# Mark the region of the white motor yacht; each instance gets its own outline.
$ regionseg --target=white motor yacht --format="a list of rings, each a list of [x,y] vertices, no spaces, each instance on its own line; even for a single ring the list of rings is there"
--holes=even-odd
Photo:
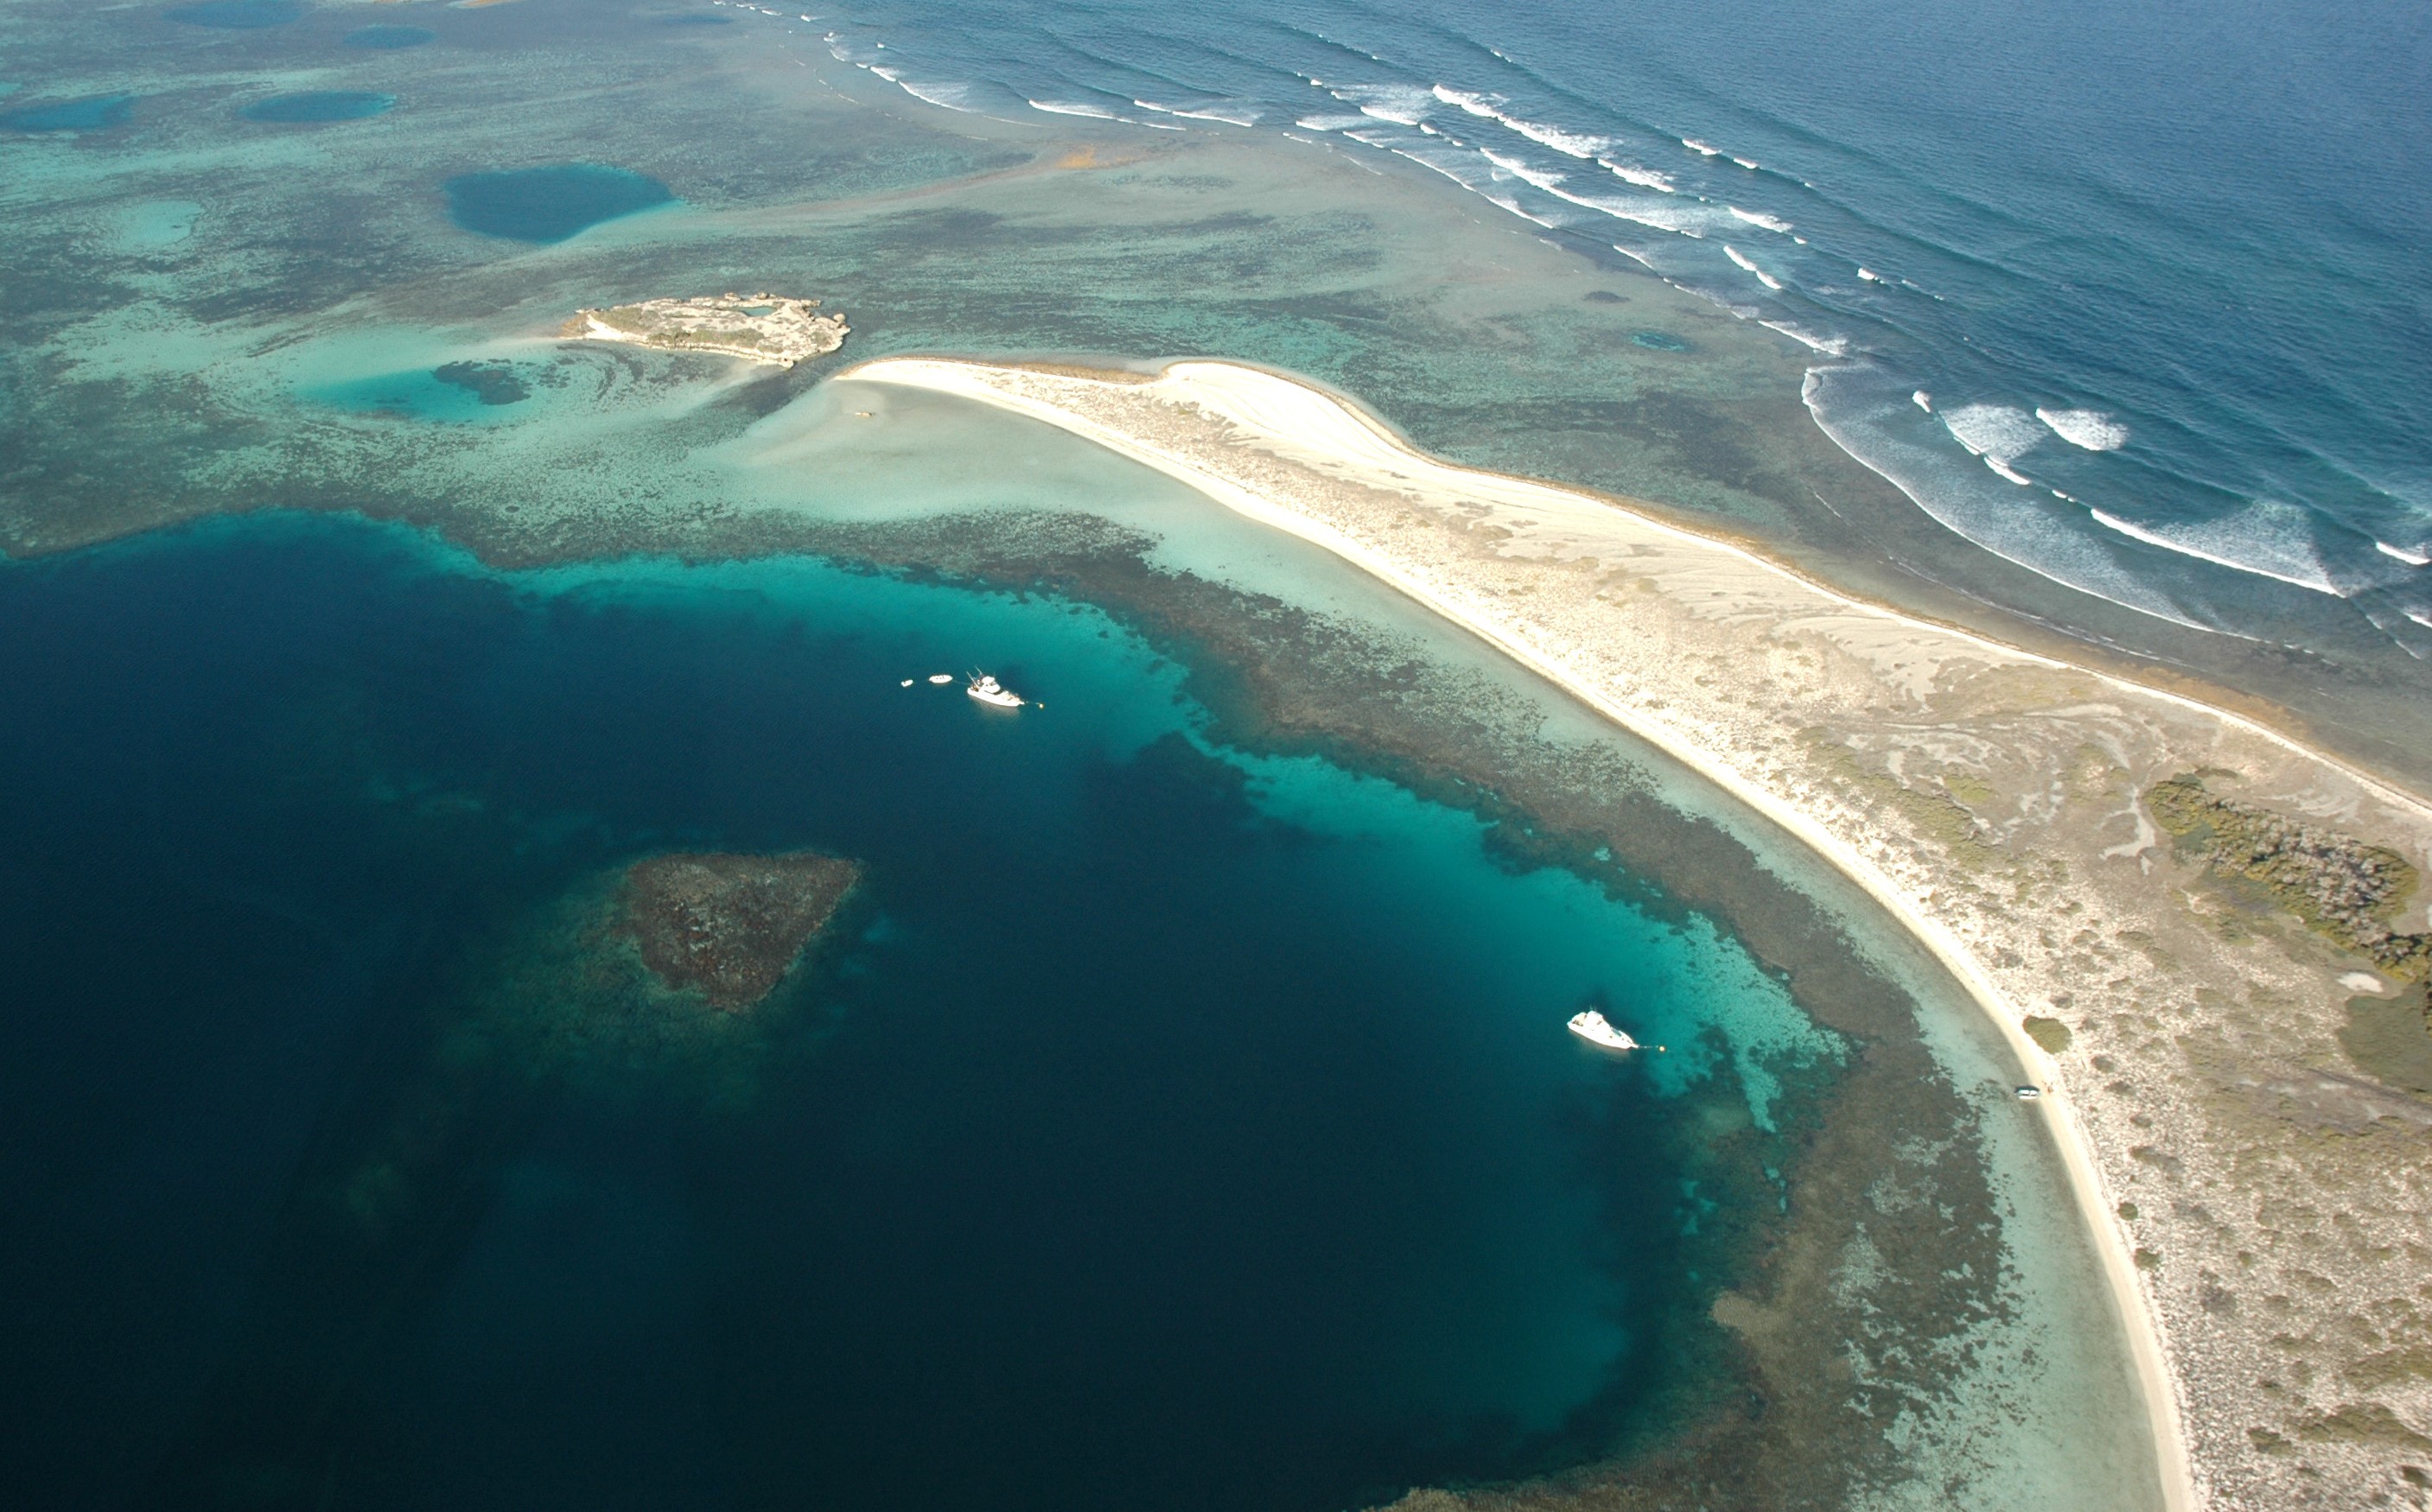
[[[971,698],[991,706],[1009,709],[1019,709],[1024,700],[1001,685],[991,674],[976,674],[968,684],[966,692]]]
[[[1571,1033],[1596,1045],[1617,1050],[1629,1050],[1640,1048],[1639,1044],[1629,1034],[1611,1024],[1600,1012],[1591,1009],[1577,1014],[1566,1022]]]

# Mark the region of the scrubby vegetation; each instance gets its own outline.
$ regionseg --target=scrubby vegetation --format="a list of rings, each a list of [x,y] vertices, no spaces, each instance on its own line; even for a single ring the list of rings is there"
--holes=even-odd
[[[2342,947],[2363,954],[2399,980],[2421,980],[2432,972],[2432,934],[2395,932],[2390,923],[2418,888],[2416,869],[2395,853],[2326,829],[2213,794],[2205,787],[2201,774],[2187,774],[2157,784],[2147,794],[2147,805],[2158,824],[2177,840],[2181,852],[2204,862],[2215,873],[2257,884],[2309,926]]]

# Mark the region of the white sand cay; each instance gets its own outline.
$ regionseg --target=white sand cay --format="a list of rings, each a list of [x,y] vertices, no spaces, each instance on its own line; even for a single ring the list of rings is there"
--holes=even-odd
[[[1157,377],[898,358],[841,377],[952,393],[1047,421],[1189,482],[1229,508],[1325,546],[1475,631],[1711,778],[1830,859],[1907,924],[1969,988],[2030,1069],[2132,1338],[2171,1507],[2361,1504],[2432,1458],[2432,1372],[2401,1365],[2432,1341],[2432,1309],[2417,1292],[2432,1244],[2432,1104],[2374,1082],[2340,1048],[2348,973],[2369,965],[2283,915],[2237,898],[2173,855],[2141,802],[2154,781],[2204,768],[2217,791],[2360,837],[2424,868],[2432,857],[2432,808],[2238,715],[1849,598],[1733,545],[1671,527],[1612,499],[1430,460],[1333,395],[1236,363],[1177,361]]]

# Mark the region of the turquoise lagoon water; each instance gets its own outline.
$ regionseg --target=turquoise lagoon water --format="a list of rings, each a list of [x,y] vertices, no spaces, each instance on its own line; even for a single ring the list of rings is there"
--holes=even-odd
[[[137,97],[127,94],[106,94],[45,105],[21,107],[0,112],[0,130],[29,132],[80,131],[98,130],[125,123]]]
[[[292,25],[303,15],[305,8],[298,0],[205,0],[201,3],[177,7],[163,12],[169,20],[190,25],[211,28],[243,30],[261,29]]]
[[[226,1477],[323,1474],[345,1504],[667,1506],[757,1500],[790,1485],[852,1506],[1347,1506],[1427,1480],[1530,1469],[1558,1444],[1616,1433],[1692,1363],[1653,1352],[1667,1309],[1696,1304],[1679,1257],[1698,1214],[1662,1130],[1706,1089],[1770,1122],[1781,1071],[1828,1074],[1843,1050],[1711,926],[1653,920],[1562,872],[1513,873],[1487,851],[1479,820],[1317,761],[1246,760],[1206,746],[1174,666],[1080,605],[908,583],[791,559],[694,569],[649,563],[499,577],[390,529],[277,516],[157,538],[0,576],[11,735],[0,748],[12,863],[6,942],[21,983],[5,1105],[19,1215],[44,1242],[10,1251],[18,1369],[75,1383],[10,1424],[39,1503],[123,1496],[158,1462],[146,1501],[173,1505]],[[309,1170],[365,1160],[435,1064],[428,1030],[474,982],[518,979],[517,931],[596,869],[658,848],[812,846],[868,863],[867,905],[741,1114],[703,1112],[676,1062],[604,1090],[509,1067],[469,1092],[517,1132],[414,1175],[485,1194],[358,1279],[311,1216]],[[912,677],[983,662],[1046,706],[1006,719]],[[1561,1021],[1590,1000],[1671,1052],[1622,1061],[1581,1047]],[[333,1419],[284,1414],[295,1391],[354,1403]],[[343,1369],[291,1337],[364,1339]],[[98,1264],[120,1311],[88,1315]]]
[[[284,124],[312,124],[364,119],[384,113],[396,104],[394,95],[367,91],[324,91],[275,95],[245,105],[241,112],[247,120]]]
[[[370,50],[392,51],[419,47],[436,40],[436,33],[425,27],[396,25],[376,25],[358,28],[345,34],[342,40],[345,45]]]
[[[480,234],[538,244],[565,241],[590,227],[668,203],[674,197],[665,184],[640,174],[607,165],[577,162],[534,168],[464,175],[448,179],[444,186],[451,216],[460,227]]]

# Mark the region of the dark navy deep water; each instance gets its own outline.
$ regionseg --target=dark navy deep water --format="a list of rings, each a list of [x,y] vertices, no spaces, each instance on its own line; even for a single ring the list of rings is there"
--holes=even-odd
[[[691,569],[645,563],[502,580],[397,530],[271,516],[212,525],[0,573],[0,957],[10,963],[0,1104],[2,1349],[20,1386],[0,1430],[16,1505],[188,1504],[196,1486],[243,1483],[277,1504],[465,1507],[1344,1507],[1427,1481],[1541,1467],[1605,1441],[1688,1363],[1649,1352],[1665,1310],[1703,1305],[1681,1271],[1684,1194],[1657,1131],[1703,1067],[1688,1038],[1749,993],[1688,940],[1555,873],[1513,876],[1485,856],[1473,820],[1308,763],[1251,771],[1194,745],[1174,669],[1090,612],[782,563]],[[571,1000],[548,974],[550,908],[605,869],[656,848],[807,847],[863,859],[870,888],[815,985],[741,1069],[643,1056],[615,1074],[466,1057],[465,1024],[506,1046]],[[329,1175],[456,1193],[346,1265],[315,1199]],[[1664,1071],[1596,1057],[1560,1030],[1590,996],[1677,1044]],[[982,658],[1048,707],[1005,719],[905,677]]]
[[[2432,11],[2402,0],[2341,0],[2320,6],[2051,0],[2010,6],[1730,0],[1705,5],[1293,0],[1181,9],[1142,0],[993,0],[944,9],[892,0],[803,21],[736,7],[715,11],[814,39],[936,104],[991,114],[1102,116],[1192,130],[1292,131],[1401,155],[1565,236],[1615,251],[1808,344],[1816,354],[1809,404],[1826,431],[1956,531],[2051,578],[2175,621],[2236,630],[2317,610],[2334,595],[2417,656],[2432,651],[2432,458],[2422,418],[2432,411],[2432,156],[2423,152],[2422,99],[2432,95]]]

